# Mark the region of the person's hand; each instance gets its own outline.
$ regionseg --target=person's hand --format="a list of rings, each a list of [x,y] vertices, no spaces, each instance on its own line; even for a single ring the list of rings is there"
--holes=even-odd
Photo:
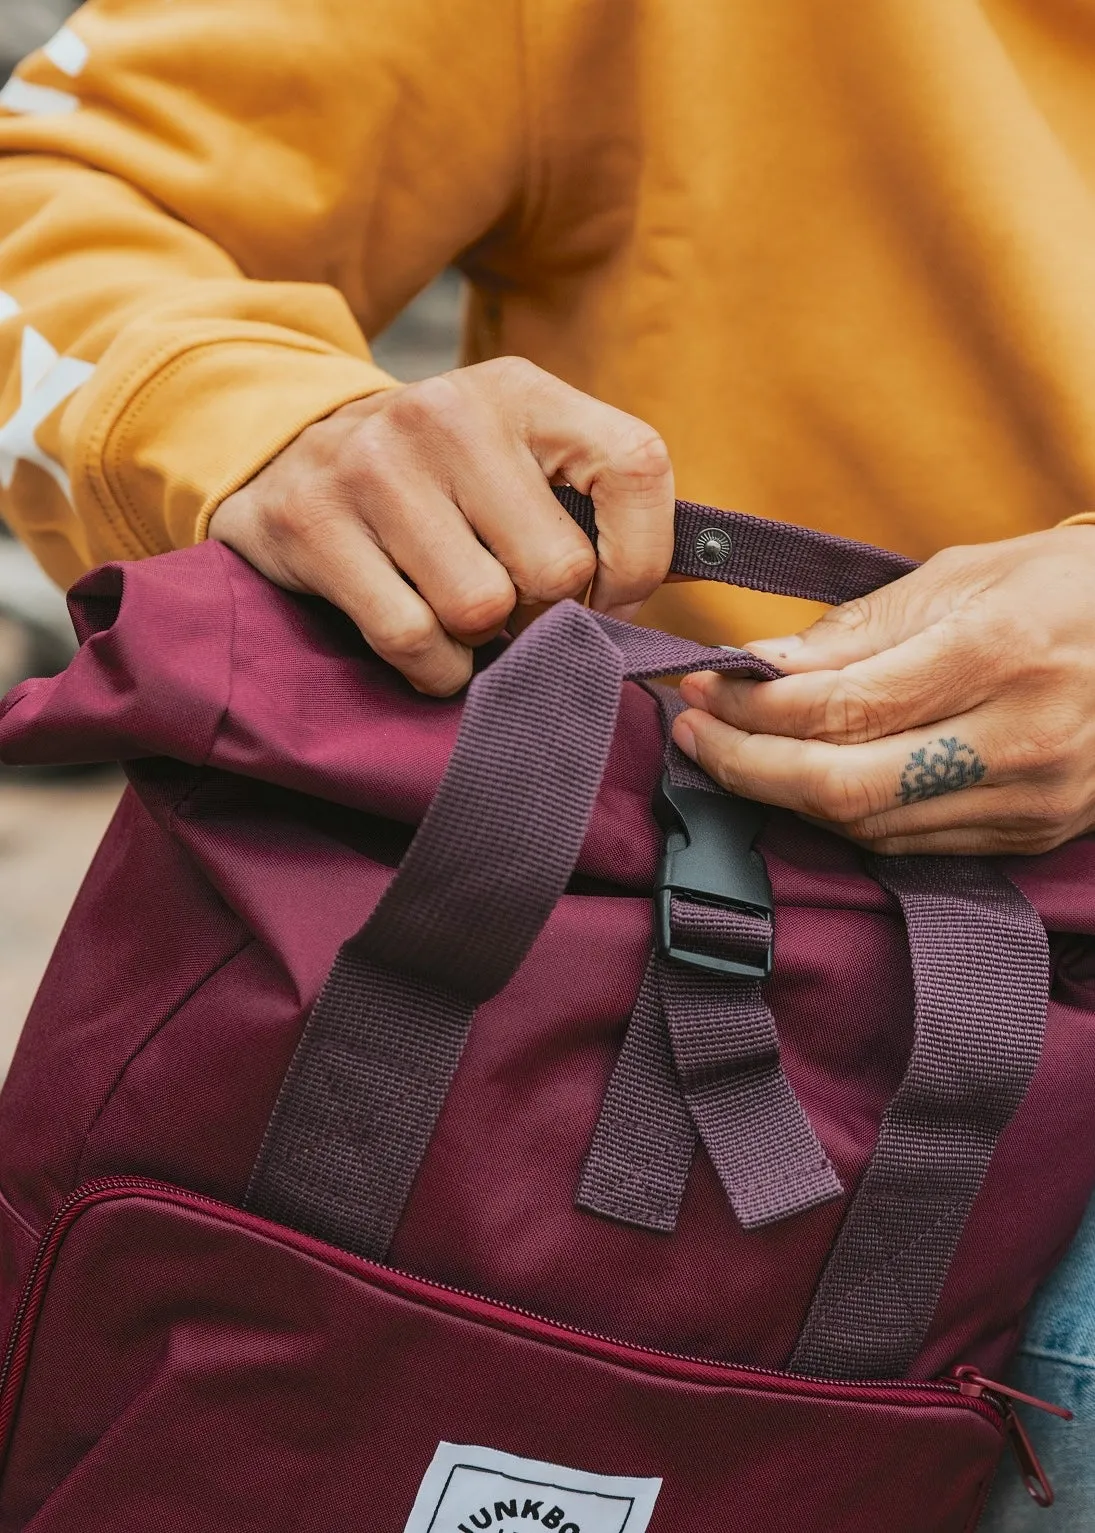
[[[726,788],[826,823],[877,853],[1012,853],[1042,852],[1095,827],[1095,527],[1076,525],[993,544],[947,549],[889,587],[831,612],[802,634],[747,646],[789,674],[770,683],[725,679],[706,672],[685,679],[681,690],[691,707],[679,716],[673,733],[678,744]]]
[[[517,605],[532,606],[583,595],[592,581],[591,602],[596,607],[628,618],[665,577],[673,549],[674,482],[667,451],[652,427],[580,392],[521,359],[507,358],[472,366],[347,405],[303,432],[243,488],[224,500],[211,519],[210,535],[232,547],[280,586],[325,597],[350,615],[372,648],[427,694],[451,695],[470,678],[473,648],[498,634]],[[549,485],[564,480],[595,500],[599,553],[555,500]]]

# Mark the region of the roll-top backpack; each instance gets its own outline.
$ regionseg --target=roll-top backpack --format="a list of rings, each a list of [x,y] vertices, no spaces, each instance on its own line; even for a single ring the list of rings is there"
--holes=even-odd
[[[1031,1293],[1066,1248],[1095,1180],[1095,839],[1034,859],[876,858],[794,816],[724,794],[666,741],[677,695],[652,679],[704,667],[762,680],[779,674],[747,652],[703,647],[563,604],[483,653],[463,699],[427,700],[372,654],[341,613],[275,588],[222,545],[211,544],[87,575],[69,598],[82,648],[65,673],[16,688],[0,721],[0,754],[8,764],[122,760],[130,783],[59,941],[0,1098],[0,1325],[10,1329],[0,1377],[0,1533],[680,1533],[690,1530],[960,1533],[974,1527],[1009,1436],[1035,1498],[1049,1497],[1003,1376]],[[839,603],[901,576],[908,561],[841,540],[680,502],[675,571]],[[592,505],[567,489],[559,498],[592,537]]]

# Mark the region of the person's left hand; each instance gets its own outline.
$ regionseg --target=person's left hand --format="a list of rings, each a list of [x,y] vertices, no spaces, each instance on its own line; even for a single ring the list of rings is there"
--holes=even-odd
[[[947,549],[889,587],[832,611],[801,635],[750,644],[748,648],[788,673],[784,678],[761,683],[698,672],[680,686],[689,708],[674,723],[675,742],[727,789],[819,820],[878,853],[1038,854],[1095,827],[1095,527],[1081,524],[992,544]]]

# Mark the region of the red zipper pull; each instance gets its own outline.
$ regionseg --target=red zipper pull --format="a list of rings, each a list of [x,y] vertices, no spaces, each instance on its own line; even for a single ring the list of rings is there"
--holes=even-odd
[[[960,1393],[968,1396],[979,1397],[987,1391],[1004,1399],[1028,1405],[1066,1420],[1071,1420],[1073,1414],[1070,1410],[1019,1391],[1010,1386],[987,1379],[972,1365],[962,1365],[953,1369],[953,1376],[958,1383]]]
[[[1013,1402],[1020,1402],[1066,1420],[1072,1420],[1072,1412],[1068,1409],[1034,1397],[1010,1387],[985,1378],[972,1365],[963,1365],[952,1370],[961,1394],[978,1398],[987,1392],[998,1398],[1004,1418],[1007,1435],[1027,1491],[1040,1507],[1050,1507],[1054,1501],[1054,1491]]]

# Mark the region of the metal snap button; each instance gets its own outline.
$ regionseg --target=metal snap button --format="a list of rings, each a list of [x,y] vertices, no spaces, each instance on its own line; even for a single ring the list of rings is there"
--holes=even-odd
[[[720,528],[711,527],[701,531],[696,538],[694,547],[696,556],[701,563],[711,566],[720,566],[726,563],[732,551],[732,542],[730,536]]]

